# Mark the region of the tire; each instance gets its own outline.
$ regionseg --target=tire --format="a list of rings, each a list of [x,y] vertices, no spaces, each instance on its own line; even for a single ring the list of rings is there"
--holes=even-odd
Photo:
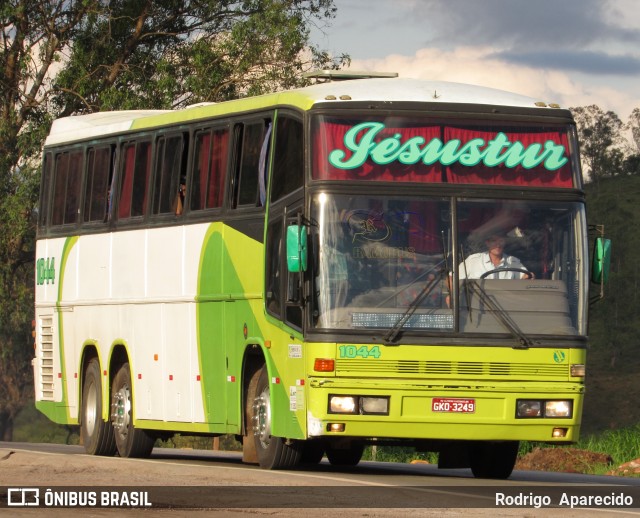
[[[100,366],[97,358],[92,358],[86,368],[83,377],[81,417],[81,437],[86,453],[93,455],[110,456],[114,455],[116,451],[114,432],[111,422],[102,420],[103,404]]]
[[[475,444],[471,447],[469,457],[471,469],[473,474],[476,478],[499,479],[507,479],[511,474],[514,468],[519,447],[519,441],[507,441],[503,442],[480,442]]]
[[[272,410],[269,379],[266,364],[253,375],[257,377],[257,382],[249,384],[255,389],[248,399],[248,404],[253,405],[248,414],[252,416],[251,422],[252,430],[258,462],[261,468],[268,469],[290,469],[296,467],[300,462],[303,444],[299,441],[288,441],[282,438],[271,435],[271,428]]]
[[[311,465],[315,465],[320,463],[325,453],[325,449],[324,445],[321,441],[317,440],[308,440],[303,442],[302,446],[301,459],[301,464]]]
[[[129,364],[125,362],[119,369],[112,382],[111,397],[111,422],[113,426],[116,446],[120,456],[128,458],[143,457],[148,457],[153,449],[155,439],[145,431],[134,427],[132,410],[133,406],[132,385]]]
[[[353,442],[350,447],[346,449],[342,449],[330,447],[326,447],[326,454],[331,465],[338,466],[356,466],[361,460],[364,450],[364,444],[359,442]]]

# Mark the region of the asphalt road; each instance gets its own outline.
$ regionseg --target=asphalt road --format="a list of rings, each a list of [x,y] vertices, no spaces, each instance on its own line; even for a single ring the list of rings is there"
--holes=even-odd
[[[10,489],[12,501],[23,496],[18,488],[39,489],[39,504],[46,500],[57,505],[37,510],[45,516],[106,516],[124,512],[146,516],[192,516],[196,515],[237,516],[245,514],[308,517],[340,513],[341,517],[362,516],[561,516],[640,516],[640,479],[632,478],[524,471],[515,471],[507,481],[476,480],[469,470],[439,470],[434,465],[361,462],[356,468],[336,468],[324,461],[317,466],[288,471],[269,471],[241,463],[241,455],[232,452],[155,449],[150,459],[128,459],[87,456],[80,446],[0,442],[0,516],[35,516],[35,509],[19,506],[7,507]],[[118,506],[108,509],[100,508],[100,499],[104,494],[112,495],[102,502]],[[129,510],[132,503],[143,504]]]

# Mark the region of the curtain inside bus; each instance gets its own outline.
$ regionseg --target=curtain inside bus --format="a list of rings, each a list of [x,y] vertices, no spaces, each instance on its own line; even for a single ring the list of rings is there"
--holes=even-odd
[[[468,184],[569,188],[574,186],[567,132],[567,128],[493,127],[456,127],[413,120],[399,121],[397,116],[389,120],[371,121],[384,129],[376,130],[364,124],[362,130],[353,135],[362,121],[328,119],[319,117],[314,126],[313,141],[313,178],[317,180],[349,180]],[[549,160],[531,167],[532,157],[543,156],[548,147],[556,147],[563,156],[563,165],[554,169],[549,169]],[[501,163],[491,168],[480,160],[473,165],[466,165],[474,161],[472,152],[464,152],[466,146],[473,146],[474,142],[476,147],[472,149],[478,157],[492,145]],[[429,145],[434,151],[435,161],[426,164],[420,155]],[[367,155],[363,163],[356,166],[352,163],[355,155]],[[336,168],[334,156],[341,158],[345,166]],[[497,142],[500,137],[508,144],[501,145]],[[368,132],[376,132],[372,140]],[[368,146],[368,154],[361,149]],[[442,153],[438,161],[438,148]]]

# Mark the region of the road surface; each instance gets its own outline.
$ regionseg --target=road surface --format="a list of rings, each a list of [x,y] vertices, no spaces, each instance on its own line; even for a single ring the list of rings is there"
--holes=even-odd
[[[396,516],[516,516],[529,517],[640,516],[640,479],[526,471],[516,471],[507,481],[475,480],[469,470],[439,470],[434,465],[361,462],[356,468],[338,469],[323,461],[320,465],[291,471],[268,471],[242,463],[240,454],[233,452],[154,449],[151,459],[128,459],[87,456],[79,446],[0,442],[0,516],[80,516],[84,518],[122,515],[153,517],[231,516],[239,518],[245,515],[256,516],[325,517],[339,513],[341,518],[365,516],[370,518]],[[39,503],[46,500],[59,506],[36,510],[18,506],[7,507],[10,490],[12,503],[22,497],[27,504],[34,493],[28,489],[38,489]],[[623,505],[616,507],[601,505],[584,509],[580,504],[603,495]],[[116,504],[121,508],[99,508],[100,499],[106,497],[105,503]],[[80,509],[77,502],[90,504]],[[521,507],[507,507],[521,502]],[[140,505],[132,510],[127,505]],[[572,498],[577,505],[571,508]]]

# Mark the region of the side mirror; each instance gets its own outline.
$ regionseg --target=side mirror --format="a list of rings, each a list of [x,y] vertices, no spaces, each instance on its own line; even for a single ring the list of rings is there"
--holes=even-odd
[[[286,243],[287,249],[287,264],[289,272],[296,273],[306,271],[307,267],[308,254],[307,239],[307,235],[305,227],[301,225],[291,225],[287,227],[287,239]]]
[[[611,257],[611,240],[599,237],[595,239],[592,264],[592,274],[591,278],[592,282],[600,284],[607,282],[609,274]]]

